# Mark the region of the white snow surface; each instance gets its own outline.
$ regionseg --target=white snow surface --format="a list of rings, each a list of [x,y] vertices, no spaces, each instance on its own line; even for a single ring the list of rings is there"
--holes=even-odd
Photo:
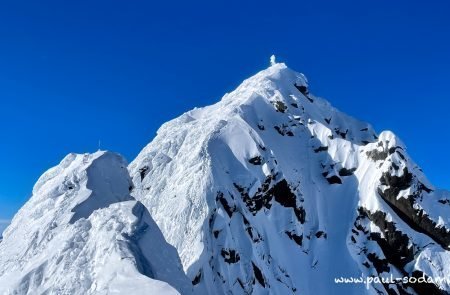
[[[60,164],[44,173],[34,187],[32,197],[20,210],[4,233],[4,238],[0,245],[0,294],[127,294],[189,294],[191,289],[190,283],[182,270],[181,263],[175,249],[166,242],[162,234],[144,206],[132,198],[129,193],[132,185],[127,169],[127,164],[121,156],[115,153],[99,151],[93,154],[71,154],[65,157]]]
[[[34,187],[32,197],[15,216],[0,242],[0,294],[309,294],[386,294],[394,292],[405,294],[437,294],[439,289],[450,293],[450,286],[445,280],[423,287],[401,284],[335,284],[337,278],[425,276],[435,278],[448,278],[450,274],[450,192],[435,188],[407,153],[405,145],[390,131],[376,133],[370,125],[342,113],[325,100],[310,93],[307,78],[273,59],[270,67],[245,80],[238,88],[213,105],[192,110],[161,126],[156,136],[128,166],[120,155],[109,152],[67,156],[60,164],[44,173]]]
[[[305,76],[290,69],[283,63],[273,63],[270,67],[243,82],[238,88],[213,105],[192,110],[165,124],[158,130],[156,138],[149,143],[128,167],[135,186],[132,195],[147,207],[169,243],[176,247],[187,275],[193,280],[195,291],[213,294],[375,294],[386,291],[380,283],[367,289],[364,284],[336,284],[333,278],[369,275],[402,274],[403,267],[387,262],[389,271],[376,271],[373,262],[368,260],[369,252],[384,260],[383,248],[370,237],[371,233],[387,238],[385,231],[373,216],[370,221],[360,216],[361,208],[371,214],[384,214],[384,222],[390,222],[410,240],[405,247],[414,247],[416,266],[405,266],[406,271],[419,270],[430,276],[433,271],[423,265],[435,262],[420,262],[431,245],[437,245],[430,236],[413,228],[396,213],[379,194],[390,187],[381,183],[384,172],[401,178],[405,167],[412,175],[410,187],[400,192],[398,198],[407,197],[415,189],[419,192],[414,204],[440,227],[449,228],[448,204],[438,203],[447,193],[436,190],[426,179],[421,171],[408,156],[404,145],[390,130],[377,135],[369,124],[355,119],[337,110],[326,101],[309,93]],[[436,260],[436,269],[450,270],[450,265]],[[283,189],[283,181],[294,197],[285,190],[277,194],[276,189]],[[418,189],[420,184],[425,185],[429,192]],[[354,229],[358,223],[365,233]],[[341,183],[329,183],[337,178]],[[440,246],[433,246],[446,253]]]

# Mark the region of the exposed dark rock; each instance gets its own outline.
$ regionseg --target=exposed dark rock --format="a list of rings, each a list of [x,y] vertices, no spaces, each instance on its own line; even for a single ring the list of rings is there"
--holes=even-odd
[[[285,231],[285,232],[290,239],[294,241],[294,242],[300,246],[302,246],[303,236],[304,235],[299,236],[293,232],[289,231]]]
[[[253,241],[254,241],[254,237],[252,229],[253,229],[252,227],[248,226],[247,228],[246,226],[246,231],[252,240]]]
[[[245,288],[243,283],[240,278],[237,278],[237,281],[242,289],[245,291]]]
[[[286,180],[284,178],[272,187],[271,192],[275,198],[275,200],[283,206],[293,208],[296,216],[299,222],[303,224],[305,222],[305,218],[306,212],[302,207],[297,207],[296,202],[296,196],[291,190]]]
[[[202,273],[200,269],[199,271],[192,281],[192,285],[196,285],[200,282],[202,275]]]
[[[446,204],[450,204],[450,200],[448,199],[440,199],[442,200],[438,200],[438,202],[445,205]]]
[[[254,215],[263,208],[270,209],[272,205],[271,202],[274,198],[281,206],[292,208],[299,222],[304,223],[306,211],[301,207],[297,207],[296,202],[296,195],[291,190],[286,180],[284,178],[272,186],[272,183],[276,176],[268,176],[262,185],[258,190],[253,197],[249,196],[247,189],[238,185],[239,184],[234,183],[235,187],[241,195],[249,211]]]
[[[401,153],[396,150],[399,149],[403,149],[400,147],[392,147],[387,150],[384,147],[382,151],[376,149],[366,152],[366,155],[374,161],[376,161],[385,160],[387,157],[395,152],[397,152],[404,161],[405,159],[405,158]],[[378,144],[379,147],[383,147],[383,142],[380,141]]]
[[[381,237],[380,233],[371,233],[369,238],[377,242],[390,263],[399,268],[403,268],[406,264],[414,259],[414,248],[409,246],[409,238],[407,235],[396,229],[395,224],[386,220],[386,213],[379,211],[372,213],[360,207],[360,214],[369,218],[375,225],[379,227],[384,234],[384,237]]]
[[[429,187],[427,187],[422,183],[419,182],[419,184],[418,189],[422,191],[426,191],[425,192],[429,193],[433,192],[433,190],[428,188]]]
[[[308,88],[306,86],[302,85],[300,85],[294,84],[294,85],[303,95],[307,96],[309,93]]]
[[[252,240],[253,242],[257,243],[261,241],[262,241],[262,239],[259,233],[252,227],[247,219],[243,216],[243,221],[245,228],[246,231]]]
[[[326,123],[329,124],[331,123],[331,117],[329,118],[325,118]]]
[[[324,151],[328,151],[328,146],[321,146],[315,149],[314,150],[315,153],[318,153]]]
[[[379,149],[373,149],[375,150],[367,151],[366,153],[367,157],[373,160],[374,161],[380,161],[385,160],[388,156],[388,152],[384,150],[382,151],[377,150]]]
[[[213,234],[216,239],[218,238],[220,231],[219,230],[215,230],[214,232],[213,230]]]
[[[308,99],[312,104],[314,101],[309,95],[309,91],[307,87],[303,85],[299,85],[295,84],[293,85]]]
[[[336,175],[328,176],[329,173],[327,172],[326,172],[322,173],[322,174],[328,182],[330,184],[342,184],[342,180],[337,176]]]
[[[266,285],[264,277],[261,271],[252,260],[252,263],[254,275],[256,279],[261,286],[265,287]]]
[[[278,112],[285,113],[286,109],[287,111],[287,106],[283,103],[285,102],[279,101],[275,101],[274,104],[275,107]]]
[[[446,295],[450,294],[443,290],[439,289],[436,285],[432,283],[428,283],[429,277],[424,274],[423,272],[416,270],[411,274],[411,278],[413,278],[417,279],[417,283],[411,284],[409,284],[410,288],[411,286],[417,294],[421,294],[442,295]]]
[[[394,223],[386,221],[386,213],[378,211],[374,213],[371,213],[363,208],[359,208],[359,215],[357,220],[361,218],[368,218],[374,223],[383,231],[384,235],[383,239],[379,233],[371,233],[369,239],[376,241],[385,255],[386,259],[381,259],[374,253],[370,253],[366,256],[372,263],[378,272],[390,271],[389,264],[391,264],[397,268],[403,275],[416,278],[423,277],[425,282],[427,278],[422,272],[416,271],[409,275],[404,269],[405,265],[412,261],[415,255],[415,250],[413,246],[409,247],[408,245],[410,242],[408,236],[397,230]],[[390,288],[388,284],[383,284],[384,287],[389,294],[411,294],[405,288],[410,287],[418,294],[448,294],[440,289],[435,285],[430,283],[403,284],[401,281],[400,283],[396,284],[399,293]],[[369,264],[365,262],[362,264],[369,268]]]
[[[270,184],[272,180],[272,176],[269,176],[258,190],[254,196],[251,198],[246,189],[242,187],[235,183],[234,184],[235,187],[241,195],[243,200],[245,203],[249,211],[254,215],[258,212],[263,208],[271,209],[271,201],[273,197],[271,194],[267,193]]]
[[[354,168],[348,169],[344,167],[345,168],[341,168],[338,173],[340,174],[338,175],[345,177],[345,176],[349,176],[353,175],[354,171],[355,172],[357,168]]]
[[[275,130],[281,135],[284,136],[285,134],[284,126],[280,127],[281,126],[274,126]]]
[[[250,163],[254,165],[260,165],[262,164],[262,160],[261,156],[256,156],[248,160],[249,162]]]
[[[405,167],[402,176],[391,175],[388,173],[383,173],[380,183],[389,187],[384,190],[378,189],[378,193],[387,204],[394,210],[396,214],[414,230],[427,235],[444,248],[447,249],[450,244],[450,232],[444,227],[438,227],[436,223],[430,219],[423,209],[418,209],[414,208],[415,200],[416,197],[421,194],[421,187],[419,186],[415,193],[412,194],[405,197],[398,198],[399,192],[412,186],[413,175]]]
[[[364,128],[359,131],[368,131],[368,128]]]
[[[336,134],[338,134],[342,139],[346,139],[348,133],[348,129],[347,128],[345,132],[344,132],[339,129],[340,128],[335,128],[334,130]]]
[[[224,261],[230,264],[232,264],[236,263],[240,261],[240,258],[239,253],[235,252],[237,251],[232,249],[227,249],[223,248],[221,251],[221,255],[224,259]]]
[[[323,231],[319,231],[317,232],[316,232],[315,236],[317,237],[315,238],[320,238],[322,237],[326,239],[327,238],[327,234]]]
[[[295,208],[294,209],[294,213],[296,216],[298,221],[302,224],[304,224],[306,220],[306,212],[304,208],[302,207],[297,207]]]
[[[388,151],[389,155],[393,154],[396,150],[398,147],[390,147]]]
[[[236,207],[235,206],[231,207],[228,203],[222,192],[218,192],[217,195],[216,200],[218,200],[221,204],[224,209],[230,218],[232,217],[233,213],[234,212],[236,211]]]
[[[139,170],[141,181],[143,180],[148,173],[149,171],[149,167],[147,166],[145,166],[139,169]]]
[[[296,103],[291,103],[291,106],[295,107],[293,108],[298,108],[298,104]]]
[[[408,262],[414,259],[414,247],[408,247],[409,241],[409,237],[396,229],[394,223],[386,221],[386,213],[378,211],[373,213],[361,207],[358,210],[359,214],[354,224],[357,229],[367,235],[369,231],[365,229],[358,221],[367,218],[380,228],[384,235],[383,239],[379,233],[371,233],[369,239],[377,242],[381,249],[386,259],[381,259],[374,253],[366,254],[367,258],[371,261],[378,273],[386,272],[390,272],[390,264],[394,266],[404,275],[408,275],[406,271],[403,268]],[[411,293],[406,291],[406,287],[401,283],[394,284],[398,292],[391,288],[389,284],[383,283],[383,285],[388,294],[404,294],[406,295]],[[370,269],[370,266],[366,261],[363,265]],[[367,249],[365,247],[361,253],[366,253]],[[385,292],[378,290],[378,293],[385,294]]]
[[[63,184],[66,190],[71,190],[75,188],[76,187],[75,183],[78,184],[78,181],[77,180],[73,181],[75,182],[74,184],[71,180],[70,181],[68,177],[65,177]]]
[[[265,129],[264,125],[260,124],[257,125],[260,130],[265,130]]]
[[[394,170],[398,171],[400,168],[398,165],[393,162],[392,161],[392,165],[391,165]]]
[[[370,232],[362,226],[360,221],[365,218],[368,218],[366,212],[365,214],[365,210],[362,208],[358,208],[358,213],[359,213],[354,223],[354,229],[352,229],[352,232],[356,234],[359,232],[357,231],[361,232],[366,235]]]
[[[389,186],[388,190],[393,190],[388,193],[390,193],[398,195],[398,193],[402,190],[409,188],[411,185],[413,177],[406,167],[403,170],[403,174],[400,176],[392,175],[386,172],[382,174],[382,176],[380,180],[380,184],[384,185]]]
[[[386,202],[396,213],[400,218],[404,221],[413,229],[418,232],[423,233],[427,235],[436,242],[441,245],[444,249],[448,249],[450,242],[450,234],[446,228],[442,227],[437,227],[437,224],[429,218],[427,214],[426,215],[422,209],[413,209],[414,202],[412,196],[409,196],[406,198],[393,199],[393,196],[389,196],[385,194],[379,189],[378,192]]]
[[[397,155],[403,160],[406,161],[406,159],[404,155],[398,151],[396,151]]]
[[[294,193],[293,194],[286,180],[282,178],[282,180],[275,184],[270,191],[273,195],[274,196],[276,201],[282,205],[282,206],[287,207],[295,208],[296,206],[296,197]]]
[[[379,274],[385,272],[389,272],[390,270],[389,263],[387,259],[381,259],[374,253],[370,253],[366,256],[375,268]]]

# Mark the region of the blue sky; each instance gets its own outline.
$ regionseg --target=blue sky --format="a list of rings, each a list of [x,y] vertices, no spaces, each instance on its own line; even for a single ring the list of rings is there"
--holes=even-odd
[[[391,129],[401,137],[408,147],[409,152],[435,185],[450,189],[449,117],[450,45],[450,5],[447,1],[384,1],[296,1],[206,1],[54,1],[3,1],[0,8],[0,219],[10,219],[31,194],[33,184],[44,171],[57,163],[69,152],[94,152],[100,139],[102,148],[120,152],[130,161],[153,138],[158,127],[164,122],[196,106],[203,106],[219,100],[224,93],[233,90],[242,80],[267,66],[269,57],[273,53],[292,68],[307,74],[313,93],[326,98],[343,111],[371,123],[378,130]]]

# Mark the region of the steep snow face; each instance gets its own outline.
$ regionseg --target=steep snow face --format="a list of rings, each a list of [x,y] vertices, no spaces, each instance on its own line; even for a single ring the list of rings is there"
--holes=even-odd
[[[450,266],[447,248],[449,244],[449,193],[435,190],[407,154],[404,145],[390,132],[384,132],[378,136],[369,124],[356,120],[333,108],[328,102],[309,93],[307,78],[278,62],[247,80],[214,105],[190,111],[162,126],[156,137],[129,166],[134,185],[133,196],[147,207],[166,238],[178,250],[184,267],[198,292],[206,291],[210,294],[371,294],[405,291],[411,293],[437,292],[438,288],[450,291],[449,286],[442,284],[403,285],[373,284],[367,289],[364,284],[336,284],[334,278],[346,277],[402,275],[419,276],[450,275]]]
[[[4,238],[0,245],[0,294],[123,294],[127,292],[134,294],[180,294],[190,294],[191,284],[183,272],[180,260],[175,249],[166,242],[162,234],[144,206],[129,195],[132,185],[127,169],[127,163],[120,155],[108,152],[98,152],[93,154],[71,154],[64,158],[60,164],[44,173],[34,187],[32,197],[20,210],[4,233]]]

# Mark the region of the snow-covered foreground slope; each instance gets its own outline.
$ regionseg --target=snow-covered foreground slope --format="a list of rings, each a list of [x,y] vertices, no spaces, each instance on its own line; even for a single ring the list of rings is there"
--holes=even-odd
[[[108,152],[81,155],[71,154],[64,158],[60,164],[44,173],[34,187],[32,197],[15,216],[11,224],[4,233],[4,239],[0,244],[0,294],[189,294],[192,287],[182,269],[180,260],[174,248],[168,244],[144,206],[132,198],[129,193],[132,187],[125,160],[119,155]]]
[[[184,267],[197,292],[206,291],[210,294],[437,294],[439,289],[450,291],[450,286],[444,282],[433,284],[371,284],[368,288],[363,284],[335,284],[335,278],[368,276],[383,277],[424,276],[429,277],[450,277],[450,232],[450,193],[434,189],[406,152],[405,147],[392,132],[375,133],[371,126],[341,113],[324,100],[309,93],[306,78],[281,64],[275,64],[249,79],[215,105],[193,110],[163,125],[154,139],[128,167],[134,183],[133,196],[145,205],[169,242],[177,248]]]

